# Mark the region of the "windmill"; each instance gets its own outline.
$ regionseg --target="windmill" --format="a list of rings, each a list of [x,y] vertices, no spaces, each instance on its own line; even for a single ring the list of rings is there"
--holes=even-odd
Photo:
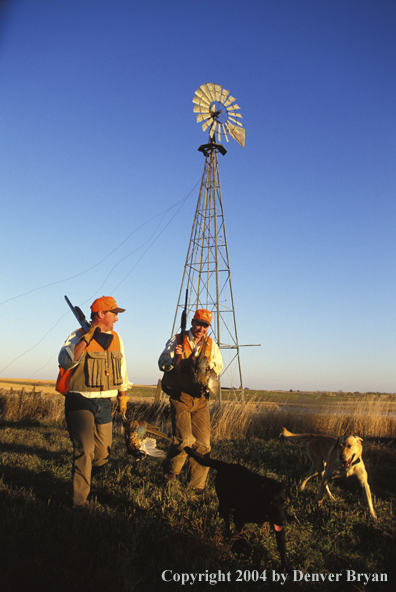
[[[221,384],[243,392],[243,384],[237,330],[222,199],[217,154],[225,155],[227,151],[220,142],[223,136],[228,143],[228,136],[232,136],[243,148],[245,144],[245,131],[242,126],[240,108],[228,91],[213,83],[207,83],[199,87],[193,99],[194,107],[193,111],[197,114],[197,122],[202,124],[203,131],[209,131],[209,142],[197,148],[205,157],[204,169],[194,219],[172,331],[172,336],[178,328],[182,312],[186,307],[189,320],[198,308],[210,309],[213,314],[211,335],[220,348],[223,358],[224,366],[221,378]],[[221,403],[221,388],[219,397]]]

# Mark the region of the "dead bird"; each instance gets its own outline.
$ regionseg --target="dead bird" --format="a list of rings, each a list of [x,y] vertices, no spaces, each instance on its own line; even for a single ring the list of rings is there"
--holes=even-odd
[[[125,416],[123,419],[123,424],[125,431],[125,442],[128,454],[132,455],[138,460],[142,460],[146,456],[150,456],[158,458],[162,458],[166,456],[165,452],[157,448],[155,439],[147,436],[148,434],[163,438],[172,441],[169,437],[158,429],[155,425],[151,425],[144,421],[128,421]]]
[[[198,356],[191,356],[191,374],[192,382],[196,385],[197,395],[203,395],[209,398],[210,395],[217,397],[219,392],[219,384],[217,375],[214,370],[209,368],[210,361],[205,354],[207,340],[205,338],[204,343]]]

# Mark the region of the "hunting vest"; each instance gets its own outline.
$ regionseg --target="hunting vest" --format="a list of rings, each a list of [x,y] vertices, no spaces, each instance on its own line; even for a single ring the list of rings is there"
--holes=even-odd
[[[168,372],[164,372],[162,380],[162,384],[165,388],[164,390],[168,388],[184,392],[192,396],[196,396],[196,385],[193,384],[191,378],[191,358],[193,351],[187,336],[187,333],[184,338],[182,358],[181,357],[180,371],[178,371],[174,368]],[[205,351],[201,353],[210,360],[212,351],[213,340],[209,337],[207,337]],[[181,341],[181,334],[176,334],[177,345],[179,345]],[[201,352],[203,345],[199,349],[197,355]]]
[[[117,390],[122,385],[123,381],[121,367],[123,356],[121,352],[120,340],[117,332],[111,331],[113,339],[108,349],[104,350],[93,338],[82,354],[83,358],[81,362],[75,367],[62,373],[62,368],[59,374],[63,374],[62,379],[62,390],[56,389],[63,394],[69,392],[98,392],[112,390]]]

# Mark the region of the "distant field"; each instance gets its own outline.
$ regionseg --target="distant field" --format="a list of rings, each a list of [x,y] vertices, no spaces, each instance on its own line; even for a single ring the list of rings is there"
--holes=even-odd
[[[253,402],[257,401],[291,405],[296,404],[300,406],[305,404],[314,405],[331,405],[343,402],[353,404],[360,400],[367,400],[367,397],[373,395],[383,401],[392,402],[396,403],[396,394],[375,392],[364,393],[356,392],[346,392],[340,391],[336,392],[326,391],[287,391],[277,390],[273,391],[265,390],[245,389],[243,393],[243,398],[245,402]],[[20,390],[23,388],[27,391],[41,391],[44,393],[55,393],[55,381],[46,380],[20,379],[16,379],[0,378],[0,389],[7,389]],[[142,397],[146,398],[155,397],[157,389],[157,385],[134,385],[132,389],[127,392],[129,396]],[[241,391],[227,388],[222,388],[222,400],[226,401],[241,400],[242,396]]]
[[[20,391],[23,387],[28,393],[33,391],[47,393],[56,393],[55,388],[56,381],[46,380],[20,379],[16,379],[0,378],[0,389],[4,389],[8,390],[11,389]],[[133,385],[133,392],[139,396],[150,397],[154,397],[156,392],[157,386]]]

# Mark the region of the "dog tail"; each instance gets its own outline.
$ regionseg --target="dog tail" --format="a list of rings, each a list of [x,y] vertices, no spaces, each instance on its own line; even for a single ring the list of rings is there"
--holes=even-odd
[[[309,433],[301,434],[294,434],[290,432],[284,427],[283,426],[280,436],[283,437],[291,439],[306,439],[310,440],[315,437],[316,437],[316,434]]]
[[[188,454],[190,456],[203,466],[212,468],[217,470],[224,464],[223,462],[215,459],[210,458],[209,454],[203,455],[189,447],[187,445],[184,449]]]

